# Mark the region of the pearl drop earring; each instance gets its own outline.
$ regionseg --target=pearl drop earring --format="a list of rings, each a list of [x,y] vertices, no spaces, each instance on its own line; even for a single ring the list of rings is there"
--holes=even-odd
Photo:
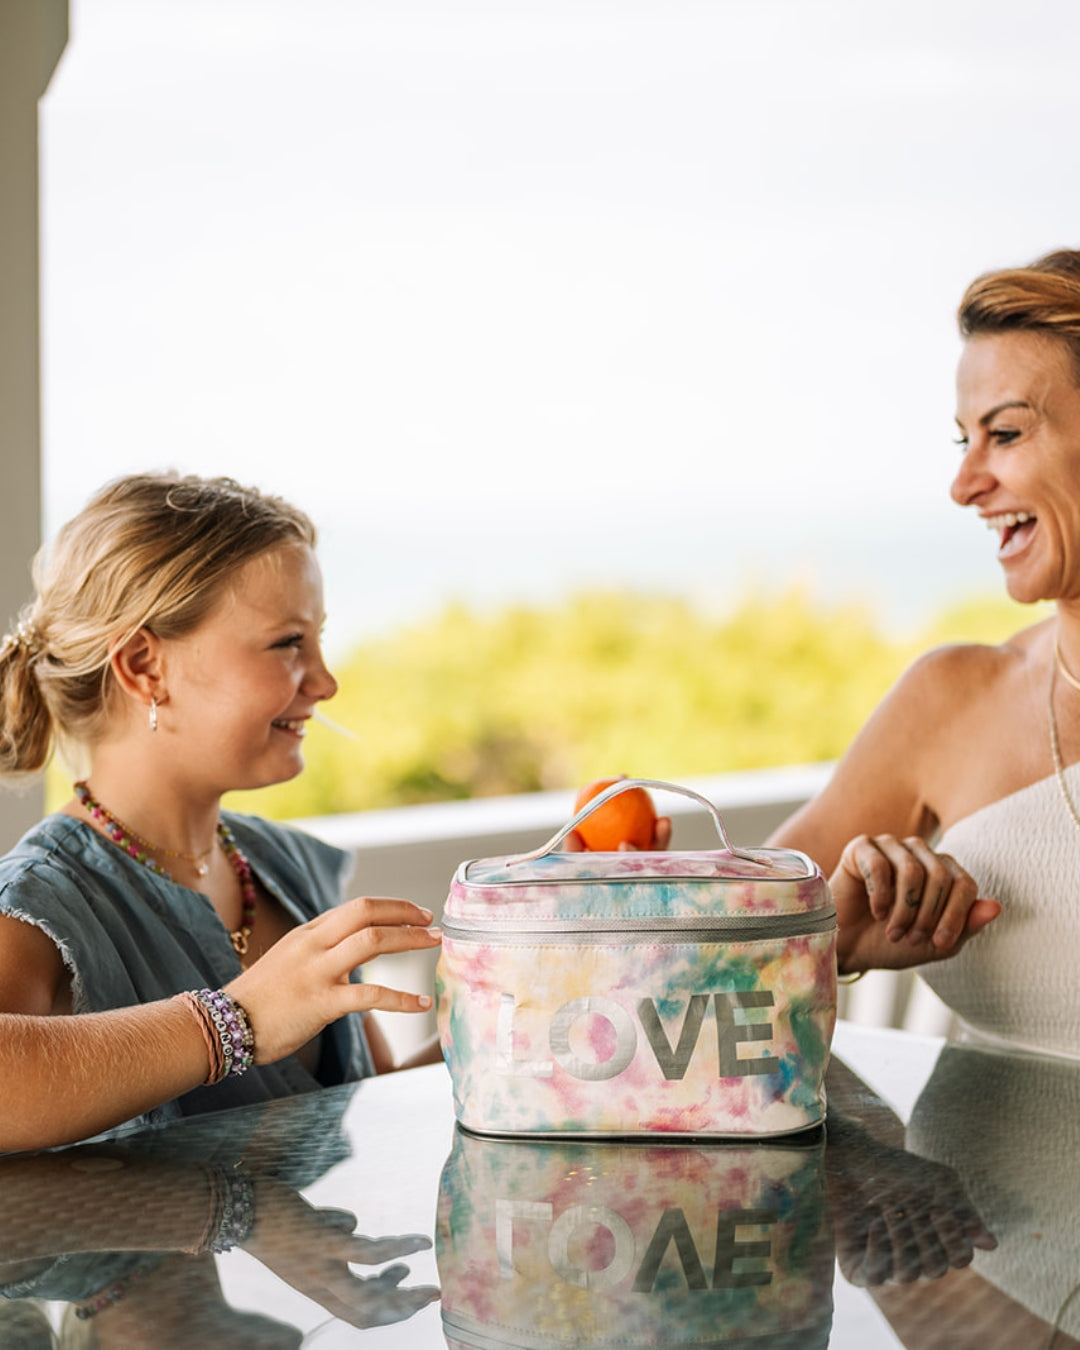
[[[156,699],[152,696],[150,701],[149,710],[149,727],[151,732],[156,732],[158,725],[158,719]]]

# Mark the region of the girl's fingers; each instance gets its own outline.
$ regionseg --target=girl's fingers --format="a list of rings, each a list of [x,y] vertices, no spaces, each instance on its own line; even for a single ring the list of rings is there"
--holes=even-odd
[[[362,896],[343,902],[310,921],[304,928],[317,935],[326,946],[332,946],[350,934],[361,929],[377,925],[405,925],[422,928],[430,924],[433,918],[432,911],[407,900],[389,897],[370,897]]]
[[[364,1012],[375,1011],[417,1013],[426,1012],[432,1008],[434,1002],[430,996],[410,993],[375,984],[365,983],[348,983],[337,986],[335,1007],[329,1020],[334,1020],[348,1012]]]
[[[441,929],[425,927],[394,926],[366,928],[343,938],[327,953],[328,971],[332,978],[338,978],[380,956],[408,951],[430,949],[438,946],[441,941]]]

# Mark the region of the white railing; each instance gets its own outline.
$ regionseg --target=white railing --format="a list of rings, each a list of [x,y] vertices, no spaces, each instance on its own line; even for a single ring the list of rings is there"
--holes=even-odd
[[[574,793],[561,791],[423,805],[307,819],[295,823],[357,856],[351,893],[407,897],[430,908],[439,920],[451,877],[461,860],[526,851],[543,842],[572,812]],[[793,811],[820,790],[831,772],[831,764],[813,764],[726,774],[688,780],[686,784],[707,797],[719,808],[734,845],[758,845]],[[923,983],[909,975],[873,971],[857,984],[840,989],[840,1015],[870,1026],[901,1026],[928,1034],[943,1034],[950,1014]],[[419,992],[431,989],[435,963],[434,954],[382,958],[368,967],[369,979]],[[676,845],[681,848],[713,847],[716,830],[705,813],[688,800],[675,795],[657,802],[661,810],[673,817]],[[411,1050],[433,1029],[432,1019],[397,1016],[383,1019],[396,1051]]]

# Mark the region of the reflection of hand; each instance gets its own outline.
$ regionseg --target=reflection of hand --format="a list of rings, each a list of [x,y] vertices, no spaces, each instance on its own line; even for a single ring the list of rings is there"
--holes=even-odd
[[[275,1274],[337,1318],[361,1329],[403,1321],[440,1296],[435,1286],[399,1287],[410,1269],[398,1263],[369,1278],[357,1276],[349,1268],[350,1264],[376,1265],[430,1247],[430,1239],[419,1234],[372,1239],[354,1234],[355,1216],[344,1211],[312,1208],[294,1190],[265,1175],[256,1181],[256,1223],[244,1247]]]
[[[848,1282],[862,1287],[940,1278],[952,1268],[969,1265],[976,1247],[989,1250],[998,1245],[982,1221],[952,1169],[877,1140],[850,1120],[830,1121],[826,1156],[838,1262]]]
[[[838,910],[838,958],[842,972],[879,968],[903,968],[952,956],[970,938],[998,916],[1002,907],[994,900],[978,898],[975,880],[949,855],[935,852],[917,835],[900,840],[891,835],[857,836],[847,844],[829,883]]]
[[[351,900],[286,933],[274,946],[227,986],[226,992],[235,997],[248,1013],[255,1036],[255,1063],[271,1063],[299,1049],[330,1023],[348,1013],[380,1009],[399,1012],[422,1012],[430,1008],[432,999],[367,983],[349,983],[350,971],[380,955],[436,947],[440,940],[439,930],[430,928],[432,913],[404,900],[365,897]]]

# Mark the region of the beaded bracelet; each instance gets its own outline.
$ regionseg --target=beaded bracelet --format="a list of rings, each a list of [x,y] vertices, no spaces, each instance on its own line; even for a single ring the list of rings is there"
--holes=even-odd
[[[221,1254],[244,1242],[250,1236],[255,1220],[255,1198],[254,1185],[248,1176],[239,1172],[230,1173],[217,1168],[220,1202],[220,1216],[216,1233],[207,1241],[206,1250],[216,1254]]]
[[[229,1076],[241,1076],[254,1063],[254,1038],[246,1012],[238,1002],[221,990],[186,991],[178,996],[196,1013],[208,1052],[210,1067],[206,1085],[214,1085]]]
[[[225,1061],[222,1077],[241,1076],[254,1063],[254,1039],[246,1012],[238,1002],[221,990],[202,989],[194,992],[196,998],[208,1011],[217,1034]]]
[[[221,1254],[246,1241],[253,1229],[255,1218],[255,1193],[253,1181],[244,1173],[237,1171],[230,1172],[218,1166],[206,1168],[211,1204],[205,1228],[198,1242],[192,1247],[184,1249],[191,1255],[210,1253]]]

